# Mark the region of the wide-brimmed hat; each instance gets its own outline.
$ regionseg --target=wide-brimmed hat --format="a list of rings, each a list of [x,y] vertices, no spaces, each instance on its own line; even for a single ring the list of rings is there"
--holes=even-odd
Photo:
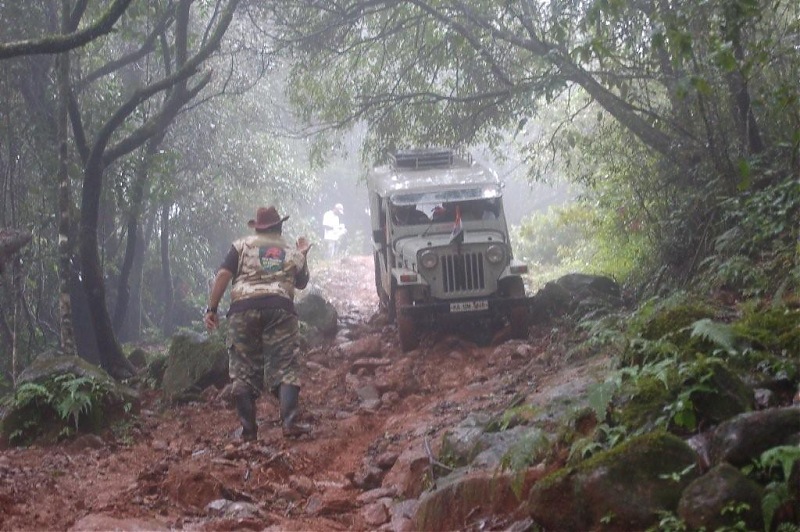
[[[267,207],[261,207],[257,209],[256,218],[248,221],[248,226],[257,230],[265,230],[271,228],[280,224],[290,217],[288,216],[281,217],[274,206]]]

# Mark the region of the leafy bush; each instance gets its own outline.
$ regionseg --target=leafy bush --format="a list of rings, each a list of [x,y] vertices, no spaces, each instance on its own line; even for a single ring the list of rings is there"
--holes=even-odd
[[[3,399],[3,406],[13,412],[4,420],[3,431],[10,443],[17,444],[29,442],[40,436],[56,431],[56,438],[66,437],[83,430],[92,431],[100,426],[109,394],[115,394],[110,383],[99,381],[91,377],[65,374],[50,379],[43,383],[26,382],[19,386],[14,394]]]
[[[789,484],[791,474],[796,462],[800,459],[800,449],[796,446],[778,446],[763,452],[757,461],[744,469],[745,473],[757,477],[759,481],[766,484],[766,489],[762,501],[762,510],[764,517],[765,530],[771,530],[777,512],[784,506],[794,501]]]
[[[723,199],[719,205],[722,216],[718,234],[713,243],[713,252],[702,263],[707,280],[712,286],[730,289],[752,296],[773,294],[786,289],[791,282],[796,289],[800,275],[797,260],[798,236],[797,216],[800,211],[800,181],[787,177],[766,188],[745,190],[733,197]]]

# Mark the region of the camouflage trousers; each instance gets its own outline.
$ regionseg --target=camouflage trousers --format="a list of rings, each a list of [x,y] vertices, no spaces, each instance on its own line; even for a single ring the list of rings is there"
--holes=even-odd
[[[291,384],[301,386],[297,371],[298,327],[298,317],[282,309],[253,309],[230,315],[228,348],[229,358],[229,374],[232,381],[233,394],[250,392],[256,397],[260,396],[266,383],[269,391],[277,397],[278,389],[281,383]]]

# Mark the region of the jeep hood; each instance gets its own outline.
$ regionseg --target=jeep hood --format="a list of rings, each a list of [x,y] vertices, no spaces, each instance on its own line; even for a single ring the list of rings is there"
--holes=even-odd
[[[398,239],[395,244],[395,255],[403,257],[407,259],[416,256],[417,252],[423,249],[439,249],[451,247],[455,248],[457,243],[451,243],[451,233],[438,233],[421,236],[412,236]],[[475,230],[471,231],[464,231],[464,237],[461,247],[470,247],[474,245],[485,246],[494,243],[507,244],[502,232],[491,230]]]

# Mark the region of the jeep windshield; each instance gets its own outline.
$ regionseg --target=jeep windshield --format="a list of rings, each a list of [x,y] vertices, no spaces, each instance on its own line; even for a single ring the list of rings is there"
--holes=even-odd
[[[499,198],[501,194],[500,186],[484,186],[482,187],[456,188],[434,190],[430,190],[415,192],[405,191],[392,194],[390,198],[391,203],[395,205],[405,206],[421,204],[429,204],[431,205],[461,201],[487,199]]]
[[[435,223],[454,222],[458,214],[463,222],[482,220],[494,220],[500,217],[501,204],[499,198],[488,198],[448,201],[429,201],[433,198],[426,198],[422,201],[416,203],[390,204],[390,210],[394,224],[401,226],[423,225],[428,226]]]

